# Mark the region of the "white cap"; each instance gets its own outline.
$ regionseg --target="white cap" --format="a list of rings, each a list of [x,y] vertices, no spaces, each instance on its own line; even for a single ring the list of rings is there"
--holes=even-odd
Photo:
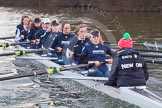
[[[43,18],[43,21],[41,21],[45,24],[46,23],[51,23],[50,19],[48,18]]]

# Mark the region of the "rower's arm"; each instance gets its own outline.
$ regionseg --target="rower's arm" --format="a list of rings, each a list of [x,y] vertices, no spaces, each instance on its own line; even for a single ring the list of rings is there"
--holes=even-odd
[[[17,42],[21,39],[20,36],[20,29],[17,28],[15,38],[16,43]]]
[[[110,55],[113,59],[115,57],[116,53],[116,51],[112,49],[111,50]]]
[[[118,58],[114,58],[111,69],[108,81],[104,84],[106,85],[113,86],[117,86],[117,79],[118,73],[117,68],[118,62]]]

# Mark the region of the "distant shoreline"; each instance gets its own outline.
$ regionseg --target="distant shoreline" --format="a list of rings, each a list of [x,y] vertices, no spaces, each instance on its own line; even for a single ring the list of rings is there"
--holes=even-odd
[[[15,7],[20,7],[37,8],[44,8],[50,11],[51,8],[66,7],[75,7],[73,8],[82,7],[86,7],[90,8],[92,7],[107,11],[112,12],[162,12],[162,4],[161,0],[148,0],[142,1],[144,0],[139,1],[135,0],[126,0],[122,1],[116,0],[88,0],[90,1],[84,0],[65,0],[67,1],[59,0],[0,0],[0,6]]]

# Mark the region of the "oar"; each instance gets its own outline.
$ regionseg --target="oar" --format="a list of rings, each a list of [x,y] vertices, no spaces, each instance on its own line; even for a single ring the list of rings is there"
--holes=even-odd
[[[20,57],[14,57],[17,59],[24,59],[31,60],[29,59],[34,60],[58,60],[58,58],[56,57],[28,57],[24,56],[26,57],[22,56],[18,56]]]
[[[144,60],[148,63],[151,63],[162,64],[162,61],[161,60],[157,60],[154,59],[150,60]]]
[[[138,51],[149,52],[155,52],[162,53],[162,50],[149,50],[145,49],[133,48]],[[119,48],[117,47],[111,47],[111,48],[116,50],[117,49]]]
[[[104,44],[117,44],[119,42],[117,41],[113,41],[109,40],[111,41],[104,41]],[[133,42],[133,43],[138,44],[138,42],[134,41]]]
[[[29,44],[32,42],[20,42],[18,43],[4,43],[0,45],[0,47],[6,48],[7,47],[16,45]]]
[[[48,49],[36,49],[34,50],[18,50],[14,52],[4,53],[0,54],[0,56],[4,56],[15,55],[19,56],[24,55],[27,53],[34,53],[38,52],[49,51]]]
[[[9,36],[7,37],[0,37],[0,40],[5,39],[12,39],[16,37],[14,36]]]
[[[162,55],[161,54],[157,55],[159,54],[139,54],[143,57],[153,57],[158,58],[162,58]]]
[[[21,78],[25,77],[29,77],[38,75],[49,74],[53,74],[58,73],[62,71],[69,70],[73,69],[78,68],[89,66],[89,64],[81,64],[79,65],[71,66],[64,68],[62,68],[56,67],[44,70],[40,70],[37,72],[33,71],[35,72],[29,73],[25,73],[24,75],[20,75],[12,76],[4,77],[0,78],[0,81],[8,80],[13,79]]]
[[[134,43],[134,45],[139,46],[145,46],[149,48],[150,47],[157,48],[155,49],[162,48],[162,44],[159,44],[155,41],[154,45],[153,43],[143,42],[145,43]]]
[[[140,49],[134,48],[138,51],[142,51],[147,52],[155,52],[162,53],[162,50],[150,50]]]
[[[41,70],[39,72],[25,73],[24,75],[20,75],[10,76],[0,78],[0,81],[8,80],[13,79],[21,78],[25,77],[29,77],[38,75],[42,75],[48,73],[44,70],[45,71]]]

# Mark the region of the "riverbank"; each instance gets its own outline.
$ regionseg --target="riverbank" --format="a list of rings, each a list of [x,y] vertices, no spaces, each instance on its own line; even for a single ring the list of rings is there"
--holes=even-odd
[[[76,8],[80,7],[89,8],[97,8],[103,10],[114,12],[120,12],[118,11],[127,12],[162,12],[162,4],[161,0],[138,0],[140,1],[132,0],[126,0],[122,1],[114,0],[76,0],[65,0],[67,1],[61,0],[22,0],[24,1],[20,0],[0,0],[0,6],[18,7],[23,7],[38,8],[43,7],[48,10],[51,11],[52,8],[65,7],[72,7]]]

